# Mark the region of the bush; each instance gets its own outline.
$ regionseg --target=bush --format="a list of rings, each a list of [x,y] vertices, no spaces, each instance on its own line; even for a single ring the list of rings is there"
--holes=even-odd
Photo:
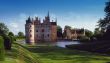
[[[11,50],[11,42],[12,44],[11,39],[9,36],[5,36],[4,39],[4,43],[6,51],[7,50]]]
[[[81,36],[83,37],[80,37],[79,41],[80,39],[80,42],[87,42],[91,40],[87,37],[85,36]]]
[[[0,61],[3,61],[5,58],[5,54],[4,45],[4,41],[2,36],[0,36]]]
[[[9,36],[11,41],[12,44],[15,40],[16,39],[12,36]]]

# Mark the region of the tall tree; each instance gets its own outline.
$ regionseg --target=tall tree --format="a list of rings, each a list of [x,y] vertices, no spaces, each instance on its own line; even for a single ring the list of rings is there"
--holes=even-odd
[[[98,22],[99,24],[98,23],[99,28],[105,28],[107,30],[110,26],[110,0],[107,1],[109,2],[106,2],[106,6],[104,10],[105,12],[105,17],[104,18],[99,20]]]
[[[9,30],[5,24],[4,23],[0,23],[0,35],[7,35],[9,31]]]
[[[89,38],[91,38],[93,36],[93,32],[89,30],[85,29],[85,35]]]
[[[58,37],[62,37],[62,30],[61,26],[58,25],[57,28],[57,35]]]
[[[104,10],[105,12],[105,17],[104,18],[99,20],[98,23],[98,25],[101,30],[101,32],[105,32],[103,34],[103,38],[108,39],[110,40],[110,0],[107,1],[109,2],[106,2],[106,6]]]

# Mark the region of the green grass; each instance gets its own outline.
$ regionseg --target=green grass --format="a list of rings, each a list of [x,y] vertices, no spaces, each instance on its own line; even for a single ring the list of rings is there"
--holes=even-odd
[[[20,46],[15,47],[17,46],[13,46],[12,50],[10,51],[6,51],[6,56],[5,61],[0,61],[0,63],[22,63],[20,62],[25,63],[42,63],[40,62],[45,63],[105,63],[110,62],[110,56],[105,56],[100,54],[87,52],[75,50],[65,49],[67,48],[62,48],[54,46],[32,46],[28,45],[22,46],[18,44]],[[24,49],[26,48],[29,50]],[[23,62],[21,61],[24,60]],[[20,50],[17,50],[18,49]]]
[[[5,57],[5,61],[0,61],[0,63],[41,63],[37,56],[39,55],[35,55],[27,50],[26,48],[25,50],[25,47],[17,43],[13,43],[12,48],[11,50],[6,50],[5,53],[6,51],[5,55],[6,59]]]
[[[106,56],[94,53],[86,52],[82,51],[72,50],[64,48],[57,47],[53,46],[29,46],[28,49],[35,54],[39,55],[39,56],[43,63],[105,63],[110,62],[110,57],[108,56]]]

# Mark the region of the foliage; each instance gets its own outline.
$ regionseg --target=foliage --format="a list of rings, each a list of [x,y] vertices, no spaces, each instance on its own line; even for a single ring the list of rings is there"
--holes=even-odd
[[[86,36],[80,36],[79,38],[80,42],[86,42],[90,41],[90,38]]]
[[[73,27],[66,25],[64,29],[71,29]]]
[[[4,45],[4,41],[2,36],[0,36],[0,61],[3,61],[5,58],[5,52]]]
[[[11,43],[12,45],[11,38],[10,37],[6,35],[4,38],[4,43],[6,51],[7,50],[11,50]]]
[[[8,34],[9,30],[7,27],[4,23],[0,23],[0,35],[4,35]]]
[[[17,38],[21,39],[25,37],[23,32],[18,32],[18,34]]]
[[[65,38],[67,34],[65,30],[64,30],[63,34],[63,38]]]
[[[58,25],[57,28],[57,37],[62,37],[62,30],[61,26]]]
[[[93,37],[97,39],[95,40],[99,40],[102,39],[104,33],[101,29],[100,31],[100,28],[95,28]]]
[[[66,37],[67,33],[66,34],[66,29],[71,29],[73,27],[66,25],[64,29],[64,30],[63,34],[62,32],[63,38]]]
[[[90,38],[91,37],[93,36],[93,32],[89,30],[85,29],[85,35]]]
[[[103,39],[108,40],[110,40],[110,32],[109,34],[110,28],[110,0],[107,1],[109,2],[106,2],[106,6],[104,12],[105,10],[105,14],[106,14],[104,18],[99,20],[98,23],[98,25],[102,32],[104,32],[103,35]]]
[[[109,25],[110,27],[110,0],[107,2],[106,1],[106,5],[105,10],[104,10],[106,15],[105,15],[104,19],[101,19],[98,21],[99,25],[97,25],[101,28],[105,28],[106,30]]]
[[[13,32],[9,32],[8,35],[9,36],[14,36]]]

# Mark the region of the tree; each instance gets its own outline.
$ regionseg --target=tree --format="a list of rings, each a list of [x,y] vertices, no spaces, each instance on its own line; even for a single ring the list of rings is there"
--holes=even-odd
[[[66,29],[67,31],[67,29],[70,30],[72,29],[72,27],[67,25],[64,27],[63,37],[64,39],[67,35]]]
[[[66,24],[65,29],[71,29],[72,27],[67,25]]]
[[[18,37],[20,38],[24,38],[24,33],[22,32],[18,32]]]
[[[9,32],[8,35],[10,36],[14,36],[13,32]]]
[[[2,36],[0,36],[0,61],[3,61],[5,58],[5,52],[4,45],[4,41]]]
[[[7,50],[11,50],[12,40],[11,42],[11,37],[7,35],[5,35],[4,40],[5,49]]]
[[[105,12],[105,16],[102,20],[101,18],[98,22],[98,25],[101,30],[101,32],[105,32],[103,34],[103,38],[108,39],[110,40],[110,32],[109,34],[110,30],[110,0],[107,1],[109,2],[106,2],[106,6],[104,10]]]
[[[90,38],[93,36],[93,32],[89,30],[85,29],[85,35]]]
[[[57,37],[60,37],[58,38],[62,37],[62,30],[61,26],[58,25],[57,28]]]
[[[0,23],[0,35],[3,35],[1,36],[6,35],[7,35],[9,31],[9,30],[5,24],[4,23]]]

